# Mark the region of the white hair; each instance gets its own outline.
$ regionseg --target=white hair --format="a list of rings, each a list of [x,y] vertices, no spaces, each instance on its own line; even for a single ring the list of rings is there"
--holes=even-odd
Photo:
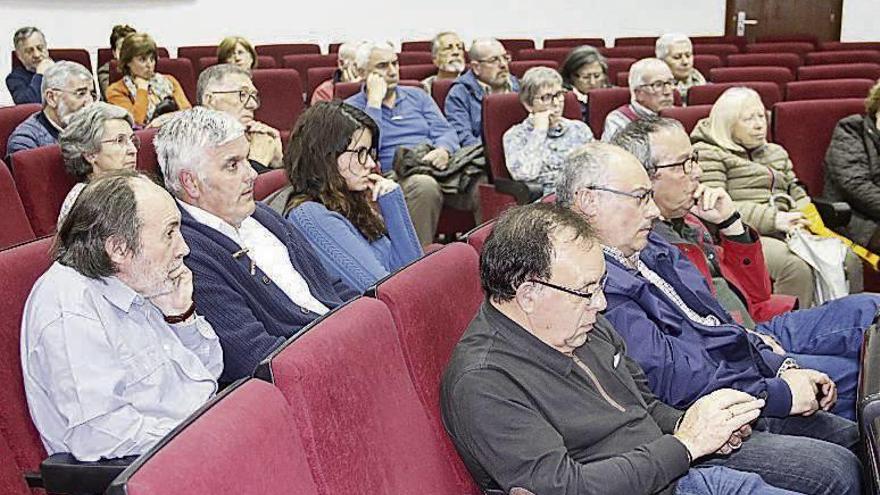
[[[628,83],[631,95],[635,99],[635,92],[638,87],[645,83],[645,74],[654,70],[669,70],[667,64],[663,61],[657,58],[644,58],[636,62],[630,67],[628,77]]]
[[[45,102],[45,93],[50,89],[56,88],[65,89],[69,81],[74,78],[85,80],[92,80],[92,75],[90,71],[80,64],[72,61],[58,61],[48,68],[44,73],[41,85],[41,94]]]
[[[356,69],[360,71],[365,71],[369,63],[370,56],[375,49],[388,49],[395,53],[396,50],[391,42],[379,42],[365,41],[357,47],[354,59]]]
[[[341,60],[345,60],[353,62],[355,59],[358,47],[367,42],[368,41],[361,40],[359,41],[351,41],[342,43],[339,47],[338,52],[338,58]]]
[[[434,36],[432,40],[431,49],[432,57],[436,58],[441,48],[440,43],[442,37],[447,36],[454,35],[458,38],[458,33],[451,31],[443,31]]]
[[[664,59],[668,56],[672,46],[677,43],[685,42],[692,48],[692,43],[688,36],[680,33],[667,33],[658,38],[655,44],[655,54],[658,59]]]
[[[225,113],[197,106],[193,108],[179,112],[160,128],[154,140],[156,155],[168,189],[174,195],[178,197],[182,189],[180,181],[180,172],[184,170],[194,171],[199,177],[205,177],[201,170],[204,161],[205,149],[209,147],[218,147],[244,135],[244,126],[233,117]]]
[[[468,57],[472,60],[478,60],[482,58],[484,52],[491,47],[500,45],[503,46],[496,38],[477,38],[472,42],[468,52]]]

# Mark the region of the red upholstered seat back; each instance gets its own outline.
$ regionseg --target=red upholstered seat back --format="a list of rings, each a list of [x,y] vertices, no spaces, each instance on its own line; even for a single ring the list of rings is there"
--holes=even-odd
[[[558,70],[558,63],[553,60],[526,60],[524,61],[514,61],[509,64],[510,73],[518,78],[522,78],[526,71],[534,67],[548,67],[554,70]]]
[[[829,51],[808,53],[805,59],[806,65],[821,65],[851,63],[875,63],[880,64],[880,50],[846,50],[842,51]]]
[[[782,92],[779,86],[773,82],[759,81],[745,82],[739,82],[708,84],[692,87],[688,92],[688,101],[689,105],[696,105],[713,104],[723,92],[732,87],[748,87],[758,92],[766,108],[769,109],[776,103],[782,100]]]
[[[798,69],[797,76],[798,80],[838,79],[843,78],[860,78],[876,80],[880,77],[880,64],[864,63],[856,63],[852,64],[835,64],[808,66],[803,66]]]
[[[445,451],[446,439],[442,428],[436,428],[429,422],[408,374],[396,328],[388,309],[382,302],[369,298],[360,298],[341,308],[315,325],[272,358],[271,367],[274,381],[296,413],[294,419],[322,494],[362,493],[405,493],[448,494],[466,491],[465,479],[459,479]]]
[[[707,54],[697,54],[699,55],[694,55],[693,62],[694,67],[702,74],[706,77],[710,72],[710,70],[717,67],[721,67],[724,65],[721,57],[717,55]]]
[[[173,76],[179,82],[191,105],[194,105],[196,100],[196,80],[194,66],[192,62],[188,59],[183,58],[159,58],[156,62],[156,72]]]
[[[298,403],[295,413],[279,390],[269,383],[253,379],[245,382],[215,399],[193,420],[171,433],[172,437],[155,448],[117,478],[107,493],[111,495],[179,495],[242,494],[278,495],[287,494],[317,495],[319,491],[312,477],[303,443],[295,427],[293,416],[302,413]]]
[[[708,117],[713,105],[690,105],[686,107],[673,107],[659,111],[661,116],[675,119],[682,123],[689,135],[699,120]]]
[[[177,48],[177,57],[189,59],[193,67],[201,69],[200,59],[207,57],[213,57],[216,64],[218,47],[215,45],[202,45],[200,46],[182,46]]]
[[[154,140],[158,129],[154,128],[146,128],[135,132],[141,140],[141,146],[138,151],[137,160],[137,169],[153,177],[161,177],[161,174],[155,149]]]
[[[819,43],[819,49],[822,51],[832,51],[855,50],[875,50],[880,51],[880,41],[870,42],[847,42],[832,41],[828,42],[823,42]]]
[[[432,85],[432,96],[437,104],[441,111],[445,113],[445,100],[455,80],[453,79],[435,79]]]
[[[276,169],[259,174],[256,178],[254,185],[254,197],[256,201],[261,201],[271,194],[279,190],[288,184],[286,170],[282,169]]]
[[[776,43],[797,42],[806,43],[814,47],[818,42],[818,37],[812,34],[798,33],[793,34],[771,35],[764,35],[756,36],[755,41],[760,44],[765,43],[769,44]]]
[[[41,105],[36,103],[31,104],[24,104],[5,107],[0,107],[0,159],[4,159],[6,156],[7,145],[9,137],[14,131],[17,126],[31,115],[41,110]]]
[[[320,46],[316,44],[304,43],[294,43],[292,44],[275,44],[259,45],[255,47],[256,54],[270,56],[275,58],[277,66],[280,67],[284,66],[284,57],[292,55],[303,55],[308,54],[321,55]]]
[[[218,64],[219,62],[215,54],[214,56],[200,57],[193,66],[196,67],[199,74],[207,68]],[[258,55],[257,58],[257,68],[264,69],[276,68],[276,61],[272,56]]]
[[[816,100],[781,102],[773,107],[773,131],[774,141],[784,147],[788,152],[793,164],[795,173],[806,185],[811,196],[821,196],[824,184],[824,168],[823,163],[833,130],[839,120],[847,116],[864,112],[864,99],[852,99]]]
[[[740,50],[738,46],[734,44],[695,44],[693,46],[693,51],[695,55],[715,55],[720,57],[724,62],[729,55],[740,53]]]
[[[337,69],[336,67],[312,67],[307,70],[306,80],[308,81],[308,86],[306,90],[306,99],[310,104],[312,96],[317,88],[326,81],[332,78]]]
[[[631,37],[620,37],[614,39],[614,47],[635,46],[647,46],[654,47],[658,38],[657,36],[635,36]]]
[[[871,87],[874,85],[875,81],[868,79],[835,79],[833,80],[817,80],[797,81],[789,82],[786,87],[786,101],[817,99],[852,98],[866,97]]]
[[[743,54],[732,54],[727,57],[727,66],[732,67],[756,67],[760,66],[779,67],[786,67],[794,74],[799,66],[803,65],[802,59],[796,53],[747,53]]]
[[[430,52],[422,52],[409,51],[405,52],[398,53],[398,60],[400,65],[417,65],[432,64],[432,56]]]
[[[432,64],[414,64],[412,65],[405,65],[400,67],[400,73],[399,75],[400,79],[414,80],[418,80],[420,81],[428,77],[437,73],[437,67]]]
[[[801,57],[815,49],[814,44],[810,42],[792,41],[790,42],[753,43],[745,45],[745,53],[781,53],[785,52],[798,54]]]
[[[16,462],[12,451],[3,437],[0,435],[0,493],[8,495],[33,495],[28,487]]]
[[[35,239],[34,233],[31,227],[9,169],[4,162],[0,159],[0,210],[2,214],[0,218],[0,250],[17,244]]]
[[[795,79],[791,70],[785,67],[724,67],[711,69],[708,79],[715,83],[754,81],[767,81],[776,83],[782,89],[786,83]]]
[[[521,61],[530,60],[550,60],[554,61],[559,65],[561,65],[571,50],[571,48],[562,47],[560,48],[528,49],[520,50],[517,54],[517,60]]]
[[[606,61],[608,66],[607,73],[609,83],[614,83],[617,79],[618,74],[629,70],[630,66],[636,62],[636,58],[608,58]]]
[[[535,42],[531,39],[510,38],[506,39],[498,39],[515,60],[518,52],[525,49],[535,49]]]
[[[295,69],[300,75],[302,87],[309,87],[310,83],[307,79],[308,73],[308,69],[314,67],[337,67],[337,54],[328,54],[330,55],[314,54],[287,55],[283,57],[283,62],[277,66],[280,67]]]
[[[401,51],[406,52],[431,52],[432,48],[432,41],[404,41],[401,45]]]
[[[55,232],[58,213],[67,194],[76,182],[65,170],[59,146],[54,145],[23,151],[12,154],[12,164],[13,176],[26,213],[36,236],[44,236]]]
[[[620,46],[600,48],[599,51],[605,56],[609,58],[633,58],[638,59],[654,57],[655,55],[655,49],[653,45],[636,45],[632,46]]]
[[[491,233],[494,227],[495,220],[486,222],[469,232],[466,239],[468,244],[476,250],[478,254],[481,254],[484,245],[488,237]]]
[[[602,38],[558,38],[556,39],[545,39],[543,42],[543,48],[547,49],[552,48],[573,48],[579,46],[587,45],[597,47],[605,47],[605,40]]]
[[[51,60],[60,61],[62,60],[76,62],[83,66],[91,72],[93,72],[93,68],[88,50],[80,48],[51,48],[48,50]],[[11,53],[12,65],[14,67],[21,67],[22,65],[15,54],[14,49]]]
[[[594,90],[589,93],[589,110],[588,123],[593,133],[597,138],[601,136],[603,131],[605,119],[608,114],[622,105],[629,103],[630,99],[630,92],[628,88],[604,88]]]
[[[27,472],[38,472],[41,461],[46,457],[39,435],[30,418],[24,390],[20,357],[20,343],[21,323],[24,305],[34,283],[51,265],[51,238],[45,238],[5,250],[0,251],[0,278],[3,282],[4,292],[0,302],[0,350],[0,380],[2,384],[0,400],[0,433],[11,451],[20,476]]]
[[[252,80],[260,95],[262,103],[255,113],[255,119],[282,131],[289,131],[303,110],[304,105],[303,98],[303,88],[299,73],[292,69],[257,69],[252,72]]]

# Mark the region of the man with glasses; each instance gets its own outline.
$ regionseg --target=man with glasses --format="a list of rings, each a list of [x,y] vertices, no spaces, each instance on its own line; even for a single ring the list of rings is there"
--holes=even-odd
[[[464,44],[458,35],[454,32],[441,32],[434,37],[432,41],[432,61],[437,69],[437,73],[428,77],[421,81],[422,86],[430,94],[432,94],[433,84],[435,80],[450,79],[455,79],[460,76],[466,65],[465,56],[465,48]]]
[[[503,45],[497,39],[483,38],[474,40],[468,53],[470,60],[469,69],[454,82],[445,101],[444,111],[450,123],[457,133],[462,146],[482,144],[482,100],[485,95],[513,92],[518,92],[520,88],[519,81],[509,71],[510,56]]]
[[[251,166],[259,173],[280,167],[283,155],[281,138],[279,131],[261,122],[254,120],[254,113],[260,106],[261,101],[257,90],[253,83],[249,72],[235,65],[229,64],[219,64],[208,68],[200,74],[197,85],[197,104],[213,110],[223,112],[237,119],[245,128],[245,134],[250,145],[248,156]]]
[[[517,493],[517,488],[538,494],[630,493],[635,494],[791,494],[771,486],[757,475],[709,464],[738,449],[749,450],[750,422],[757,418],[764,401],[731,389],[720,390],[697,401],[685,412],[662,403],[648,390],[643,370],[628,356],[626,345],[612,326],[598,313],[604,309],[605,263],[598,234],[579,214],[554,204],[538,203],[512,209],[500,218],[483,247],[480,263],[481,283],[487,297],[453,352],[441,383],[441,413],[446,428],[470,473],[485,493]],[[852,465],[843,467],[852,475]]]
[[[644,167],[632,154],[616,146],[595,142],[573,153],[561,174],[557,189],[557,201],[586,217],[595,226],[602,241],[609,277],[605,292],[608,302],[605,314],[627,343],[629,355],[643,367],[653,392],[666,403],[679,408],[688,407],[705,394],[723,388],[734,388],[766,400],[761,420],[752,427],[758,431],[780,434],[803,447],[788,444],[783,452],[773,445],[761,447],[773,455],[760,460],[750,455],[732,456],[726,466],[760,473],[767,482],[798,491],[821,487],[819,493],[835,493],[843,487],[858,487],[850,477],[859,464],[847,449],[854,449],[859,438],[857,425],[844,417],[854,418],[855,388],[859,372],[858,361],[863,332],[873,321],[878,307],[876,295],[859,295],[835,301],[816,309],[785,313],[750,330],[737,323],[718,301],[700,271],[680,251],[651,229],[660,212],[652,197],[665,191],[656,190]],[[827,454],[854,470],[842,477],[814,468],[815,456]],[[726,210],[723,198],[702,196],[694,209]],[[704,215],[717,221],[731,235],[736,235],[736,219],[728,226],[719,218],[730,211],[711,211]],[[680,157],[667,160],[680,163],[661,170],[681,169],[686,162]],[[817,476],[800,488],[804,476]],[[784,463],[776,460],[788,456]]]
[[[68,61],[59,61],[47,69],[42,79],[43,108],[23,121],[9,136],[7,144],[7,154],[11,155],[18,151],[56,144],[60,133],[67,125],[75,112],[95,101],[96,96],[92,74],[80,64]]]
[[[42,103],[42,80],[46,71],[55,63],[49,56],[45,35],[37,27],[22,27],[13,34],[13,44],[16,58],[21,62],[21,66],[14,67],[6,79],[6,84],[15,104],[36,103]]]
[[[656,58],[648,58],[637,61],[630,68],[628,78],[631,99],[630,103],[622,106],[610,113],[606,118],[601,141],[610,142],[614,136],[618,132],[631,122],[647,116],[656,115],[663,109],[673,107],[676,81],[666,63]]]

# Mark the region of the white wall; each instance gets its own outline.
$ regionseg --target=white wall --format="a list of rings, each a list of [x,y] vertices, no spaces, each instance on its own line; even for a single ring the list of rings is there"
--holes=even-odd
[[[844,0],[842,17],[841,36],[841,41],[875,41],[880,40],[880,24],[877,23],[880,18],[880,0]]]
[[[127,23],[154,36],[158,44],[172,48],[183,45],[216,44],[226,35],[241,34],[256,44],[271,42],[317,42],[325,46],[330,42],[349,39],[427,39],[440,30],[453,29],[467,39],[478,36],[533,37],[539,40],[549,37],[577,36],[604,37],[609,45],[616,36],[654,35],[666,31],[716,36],[723,31],[724,0],[680,0],[672,10],[669,2],[648,2],[636,0],[518,0],[497,1],[451,0],[429,2],[422,0],[337,1],[321,0],[0,0],[0,74],[8,74],[10,67],[11,36],[22,25],[36,25],[46,33],[50,48],[82,47],[92,50],[106,46],[112,24]],[[0,104],[11,102],[3,84]],[[378,9],[367,9],[368,4],[379,5]]]

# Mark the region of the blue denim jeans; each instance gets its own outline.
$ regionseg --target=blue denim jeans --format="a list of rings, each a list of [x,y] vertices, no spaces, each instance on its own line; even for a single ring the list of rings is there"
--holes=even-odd
[[[771,495],[794,495],[798,493],[771,486],[763,481],[761,477],[755,474],[742,472],[722,467],[697,467],[691,469],[682,477],[678,481],[676,486],[675,495],[757,495],[762,494]]]
[[[855,423],[833,414],[820,411],[810,417],[794,416],[783,418],[761,418],[753,426],[753,434],[742,444],[741,448],[726,456],[717,455],[704,459],[698,466],[722,466],[739,471],[755,473],[772,486],[810,495],[859,495],[861,491],[861,467],[858,459],[852,451],[859,441],[859,431]]]
[[[859,357],[864,332],[872,323],[880,305],[880,295],[870,294],[856,294],[832,301],[814,308],[785,313],[757,326],[756,331],[772,335],[778,339],[784,349],[804,368],[814,369],[826,373],[835,381],[838,391],[838,400],[832,412],[854,421],[858,379],[860,366]]]

